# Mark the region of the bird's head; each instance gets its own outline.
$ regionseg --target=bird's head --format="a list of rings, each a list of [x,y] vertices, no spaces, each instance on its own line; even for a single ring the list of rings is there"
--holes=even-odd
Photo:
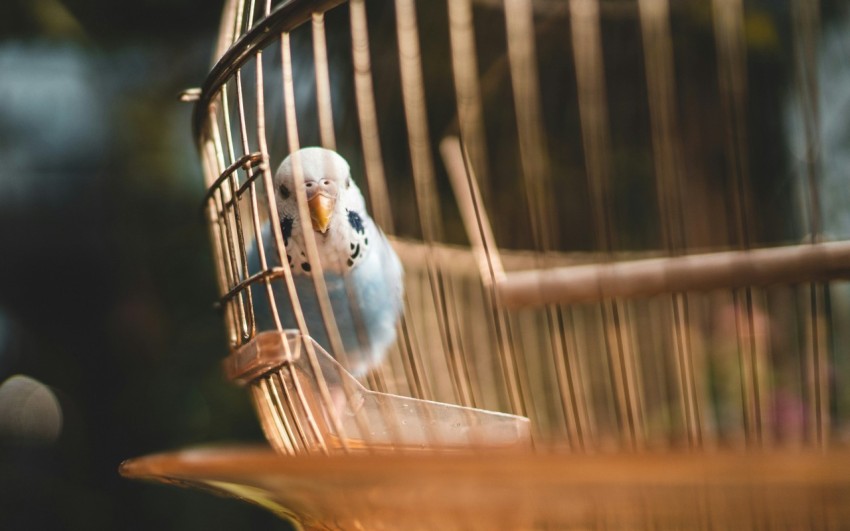
[[[274,177],[276,200],[278,211],[282,216],[298,220],[298,208],[295,190],[295,166],[300,163],[304,181],[312,227],[317,233],[325,234],[338,223],[347,223],[345,216],[347,210],[363,213],[365,205],[362,195],[351,178],[349,164],[339,155],[333,151],[317,147],[308,147],[289,155],[281,164]]]
[[[362,194],[352,179],[348,163],[336,152],[318,147],[307,147],[291,154],[282,162],[274,177],[276,204],[284,230],[285,239],[294,238],[299,245],[303,243],[303,231],[311,227],[315,231],[320,251],[324,256],[332,252],[347,263],[349,254],[359,241],[365,239],[364,220],[368,219]],[[303,176],[310,217],[309,224],[300,221],[296,190],[296,171],[299,166]],[[354,257],[349,266],[354,264],[358,257]]]

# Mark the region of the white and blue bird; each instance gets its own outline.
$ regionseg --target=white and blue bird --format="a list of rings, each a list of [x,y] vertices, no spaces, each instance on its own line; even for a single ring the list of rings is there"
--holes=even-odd
[[[364,198],[352,178],[348,163],[337,152],[317,147],[307,147],[297,152],[302,169],[311,219],[306,224],[299,218],[292,153],[283,161],[273,177],[276,206],[288,260],[302,311],[311,337],[330,353],[334,355],[321,313],[312,275],[315,268],[309,261],[304,239],[305,230],[313,230],[333,312],[350,370],[356,376],[361,376],[380,363],[396,337],[396,325],[403,308],[403,270],[399,259],[381,230],[367,213]],[[257,330],[271,330],[275,328],[265,287],[256,283],[252,290]],[[283,328],[298,328],[285,282],[280,278],[272,281],[274,295]],[[271,228],[267,223],[261,233],[269,267],[280,266]],[[248,261],[251,272],[259,270],[259,260],[255,246],[249,252]]]

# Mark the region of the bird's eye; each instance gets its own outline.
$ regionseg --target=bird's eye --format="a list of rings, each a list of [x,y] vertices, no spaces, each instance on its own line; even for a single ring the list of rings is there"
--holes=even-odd
[[[280,193],[283,199],[287,199],[289,198],[291,194],[288,188],[283,184],[282,183],[279,187],[279,189]]]
[[[346,188],[350,188],[351,183],[351,179],[350,176],[346,178]]]

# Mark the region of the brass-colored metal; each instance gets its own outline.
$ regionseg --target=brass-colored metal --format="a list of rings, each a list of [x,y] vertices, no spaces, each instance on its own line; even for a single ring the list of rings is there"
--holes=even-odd
[[[778,244],[760,239],[750,125],[749,31],[759,27],[744,0],[711,0],[705,10],[671,0],[265,0],[226,0],[213,67],[201,88],[185,90],[180,100],[194,102],[193,127],[205,176],[203,215],[209,227],[220,300],[231,350],[223,365],[227,378],[248,388],[268,442],[287,459],[239,451],[236,468],[226,473],[219,455],[204,477],[173,456],[124,467],[129,475],[152,475],[148,466],[177,466],[161,475],[234,493],[252,492],[272,510],[315,527],[400,528],[413,521],[386,489],[401,469],[423,481],[429,502],[439,504],[449,471],[469,488],[463,502],[441,506],[444,528],[609,528],[814,527],[826,529],[850,515],[828,500],[842,499],[848,486],[828,472],[846,469],[842,443],[848,424],[836,328],[847,327],[843,283],[850,280],[850,241],[827,241],[821,185],[821,106],[817,67],[821,17],[817,3],[790,0],[794,85],[803,119],[805,163],[794,221],[807,240]],[[319,195],[308,201],[298,149],[310,141],[344,154],[376,220],[405,266],[404,296],[396,343],[366,372],[353,377],[324,272],[348,266],[321,262],[317,238],[325,238],[329,207]],[[273,173],[287,155],[292,156],[298,213],[317,225],[304,233],[304,251],[322,316],[309,322],[301,308],[275,198]],[[711,164],[691,155],[698,118],[678,51],[680,21],[705,27],[701,46],[713,46],[706,96],[717,107]],[[501,417],[499,411],[522,415],[512,427],[533,438],[520,453],[490,454],[479,424]],[[647,240],[634,245],[621,195],[646,186]],[[635,86],[625,93],[609,41],[614,33],[633,44]],[[367,346],[369,337],[350,276],[343,278],[357,341]],[[610,100],[625,94],[642,138],[624,148],[622,108]],[[259,491],[244,491],[233,474],[261,465],[268,467]],[[810,485],[787,498],[747,488]],[[330,477],[346,484],[345,504],[328,489]],[[746,503],[722,490],[741,483]],[[320,346],[310,336],[325,329],[329,344]],[[830,450],[822,456],[795,452],[800,449]],[[635,478],[627,496],[617,485]],[[707,230],[696,226],[716,210]],[[468,460],[451,460],[462,446]],[[581,223],[582,241],[568,223]],[[372,475],[356,467],[370,462]]]
[[[324,11],[341,4],[344,0],[289,0],[280,3],[257,24],[243,34],[236,32],[232,34],[235,40],[229,48],[221,55],[202,86],[201,95],[195,106],[196,111],[193,115],[193,130],[196,138],[200,139],[204,130],[205,112],[222,86],[233,76],[238,69],[254,56],[256,52],[278,38],[281,32],[289,31],[299,26],[312,17],[312,13]],[[236,13],[232,7],[226,6],[225,12]]]
[[[447,0],[452,54],[452,70],[455,80],[455,89],[458,112],[458,123],[465,148],[469,153],[470,164],[474,173],[478,178],[482,201],[491,198],[492,194],[483,115],[476,49],[472,4],[471,0]]]
[[[732,202],[730,221],[732,236],[740,249],[747,249],[752,245],[751,222],[752,201],[748,178],[747,126],[745,121],[747,84],[744,57],[745,41],[743,4],[741,0],[716,0],[712,1],[715,33],[718,51],[718,75],[726,132],[726,152]],[[759,381],[760,367],[756,349],[752,339],[755,335],[754,326],[752,292],[749,286],[733,292],[739,343],[741,374],[747,376],[740,381],[744,398],[743,409],[747,440],[757,445],[762,445],[764,409],[763,382]]]
[[[606,92],[598,0],[570,0],[573,43],[573,53],[575,60],[582,134],[597,243],[603,251],[613,251],[616,246],[613,216],[611,212],[611,173],[608,162],[610,158],[608,112],[605,104]],[[625,306],[619,300],[608,300],[603,303],[602,318],[605,329],[605,342],[617,406],[618,418],[623,428],[623,434],[630,446],[639,448],[644,445],[643,413],[639,407],[637,373],[628,329],[630,325]],[[544,183],[538,194],[542,197],[550,197],[544,191],[552,186]],[[544,226],[554,223],[551,219],[540,222]]]
[[[312,277],[316,291],[325,328],[331,343],[331,350],[340,362],[343,368],[349,367],[330,302],[321,262],[313,232],[304,230],[304,237],[308,261],[314,266]],[[295,152],[299,149],[298,129],[296,119],[290,45],[290,35],[284,32],[281,36],[281,52],[284,106],[286,110],[286,131],[290,151]],[[320,368],[310,341],[304,342],[314,374],[318,380],[321,397],[331,416],[331,420],[341,438],[343,448],[347,450],[348,444],[344,429],[335,408],[323,373]],[[311,217],[307,203],[305,182],[299,156],[295,156],[292,161],[296,195],[300,218],[305,220]],[[299,326],[303,335],[308,335],[306,324],[302,313]],[[293,297],[293,311],[298,315],[300,311]],[[346,395],[350,395],[350,389],[345,389]]]
[[[380,226],[389,234],[395,234],[382,157],[372,79],[367,21],[364,0],[352,0],[349,4],[351,27],[355,92],[366,177],[373,217]]]
[[[672,39],[670,25],[670,6],[668,0],[643,0],[638,3],[646,62],[646,76],[652,125],[652,141],[657,182],[656,186],[660,213],[662,237],[669,253],[679,253],[686,245],[682,200],[682,157],[676,107]],[[674,324],[671,331],[674,337],[676,366],[678,374],[680,407],[691,446],[700,447],[703,438],[702,425],[705,414],[700,408],[700,399],[695,379],[687,293],[672,293],[670,299]]]
[[[821,117],[817,75],[816,37],[819,33],[820,19],[820,8],[817,3],[794,1],[791,4],[794,41],[795,75],[797,90],[802,94],[801,103],[806,143],[805,155],[806,163],[807,213],[810,240],[813,244],[822,240],[822,210],[820,197],[821,161]],[[807,408],[812,421],[809,426],[809,438],[822,447],[828,444],[828,427],[830,423],[827,346],[829,336],[826,323],[825,299],[829,296],[829,285],[813,283],[809,286],[810,310],[809,339],[807,349],[807,363],[809,375],[807,381],[808,393],[812,398]]]
[[[263,157],[261,153],[248,153],[241,157],[225,169],[209,188],[205,194],[203,202],[205,209],[207,205],[222,184],[234,174],[238,170],[242,169],[246,170],[253,167],[257,167],[263,162]],[[234,195],[238,197],[244,189],[240,187]],[[249,179],[251,182],[253,179]]]
[[[430,148],[429,134],[416,13],[414,0],[395,0],[396,22],[399,51],[399,67],[402,84],[402,92],[407,128],[413,178],[422,237],[426,245],[443,239],[444,235],[441,210],[437,196],[434,166]],[[448,373],[456,399],[463,405],[470,405],[474,403],[471,395],[468,370],[465,363],[462,347],[454,330],[445,301],[450,285],[444,279],[436,263],[428,259],[429,279],[437,322]]]
[[[504,530],[550,528],[570,530],[752,528],[771,521],[774,528],[837,529],[850,517],[850,458],[845,451],[826,453],[801,452],[791,459],[784,453],[726,453],[703,455],[672,452],[642,455],[571,455],[494,452],[475,453],[310,457],[281,456],[261,447],[230,447],[165,453],[123,462],[120,471],[126,477],[197,487],[249,500],[287,519],[293,519],[310,528],[321,529],[331,525],[345,529],[431,529]]]
[[[373,218],[387,234],[394,234],[395,230],[381,150],[371,68],[367,20],[364,0],[353,0],[349,3],[355,94],[366,178]],[[417,350],[413,348],[411,337],[415,336],[407,320],[402,316],[397,327],[397,334],[399,338],[399,356],[412,397],[426,399],[431,396],[424,368]],[[407,291],[404,296],[406,308],[409,306]]]
[[[316,71],[316,84],[321,140],[322,146],[335,151],[336,147],[333,118],[327,49],[323,12],[318,11],[313,13],[312,21],[314,60]]]

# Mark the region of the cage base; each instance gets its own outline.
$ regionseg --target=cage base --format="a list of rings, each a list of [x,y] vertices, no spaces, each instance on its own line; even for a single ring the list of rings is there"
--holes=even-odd
[[[826,453],[798,452],[691,454],[623,454],[609,455],[539,454],[500,451],[430,454],[381,454],[340,457],[285,457],[263,447],[224,447],[191,449],[128,460],[120,468],[123,476],[208,490],[254,503],[309,529],[676,529],[741,529],[766,528],[835,529],[850,521],[850,452],[843,449]]]

